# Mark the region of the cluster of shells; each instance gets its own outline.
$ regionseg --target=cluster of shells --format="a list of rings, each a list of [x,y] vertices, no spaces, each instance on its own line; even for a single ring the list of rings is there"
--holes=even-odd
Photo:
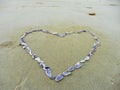
[[[29,32],[25,32],[22,36],[21,39],[21,43],[20,44],[23,48],[24,49],[25,49],[27,53],[31,56],[32,56],[33,59],[39,63],[40,67],[44,70],[46,75],[51,79],[54,79],[56,81],[60,81],[61,80],[66,76],[71,75],[72,71],[73,71],[82,67],[85,62],[90,60],[90,58],[96,50],[97,47],[99,43],[100,43],[98,39],[95,35],[96,34],[91,33],[91,32],[86,30],[82,30],[77,32],[67,32],[63,34],[56,32],[51,32],[47,30],[41,30],[43,29],[39,30],[34,30]],[[45,65],[43,59],[42,61],[40,57],[39,57],[34,53],[32,51],[28,46],[25,41],[25,39],[24,41],[25,37],[31,33],[33,33],[34,32],[41,32],[49,34],[55,35],[59,37],[64,37],[68,35],[75,34],[79,34],[83,32],[86,32],[93,36],[93,38],[95,41],[92,48],[88,54],[89,55],[84,56],[86,57],[84,58],[76,63],[76,64],[69,67],[68,69],[61,73],[56,76],[52,75],[50,68],[51,67],[49,67]]]

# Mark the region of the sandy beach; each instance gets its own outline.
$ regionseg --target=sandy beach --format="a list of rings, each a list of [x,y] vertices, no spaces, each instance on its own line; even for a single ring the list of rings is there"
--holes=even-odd
[[[5,0],[0,0],[0,90],[120,90],[120,40],[120,1],[118,0],[58,0],[13,0],[9,1]],[[94,55],[92,57],[90,61],[86,62],[84,66],[80,69],[74,71],[71,75],[67,77],[63,80],[59,82],[55,82],[54,80],[50,80],[45,74],[43,70],[40,68],[39,64],[32,59],[19,44],[21,36],[24,32],[30,31],[36,29],[44,29],[55,32],[63,33],[73,31],[88,30],[94,33],[98,36],[101,43]],[[71,35],[64,38],[60,38],[55,36],[42,33],[32,33],[25,39],[27,43],[34,52],[44,60],[46,65],[50,66],[54,75],[57,75],[63,71],[68,67],[74,64],[81,59],[88,53],[92,46],[93,40],[90,35],[86,34],[76,35]]]

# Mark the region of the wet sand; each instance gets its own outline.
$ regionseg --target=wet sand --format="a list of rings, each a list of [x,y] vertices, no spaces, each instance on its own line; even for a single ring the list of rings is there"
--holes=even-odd
[[[1,1],[0,6],[0,90],[41,90],[39,89],[46,90],[120,90],[120,58],[119,59],[120,51],[119,53],[120,45],[119,35],[120,31],[119,28],[120,22],[120,18],[118,17],[120,14],[119,10],[120,8],[120,3],[116,0],[117,1],[111,0],[97,0],[93,1],[84,0],[86,1],[79,0],[73,1],[75,0],[67,1],[69,0],[64,1],[58,0],[59,1],[48,0],[38,1],[40,0],[20,1],[12,0],[11,2],[7,1]],[[34,29],[42,29],[46,29],[50,31],[54,31],[58,32],[63,33],[70,31],[77,31],[85,29],[95,33],[99,37],[101,44],[89,62],[85,63],[85,64],[81,69],[74,71],[70,76],[63,78],[65,79],[58,83],[54,81],[47,78],[44,73],[40,68],[38,63],[33,60],[19,45],[21,36],[24,32],[33,30]],[[74,64],[79,60],[83,58],[89,51],[92,46],[93,41],[90,35],[85,33],[78,35],[71,35],[67,37],[63,38],[59,38],[55,36],[50,35],[41,33],[33,33],[25,39],[27,43],[35,53],[43,59],[47,65],[51,67],[53,74],[57,75],[58,74],[63,71],[69,66]],[[88,14],[91,12],[95,12],[96,14],[92,16]]]

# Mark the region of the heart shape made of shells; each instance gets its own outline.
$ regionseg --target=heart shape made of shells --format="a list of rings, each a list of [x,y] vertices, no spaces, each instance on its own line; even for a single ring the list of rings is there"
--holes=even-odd
[[[65,77],[69,75],[71,75],[72,71],[73,71],[82,67],[85,62],[90,60],[91,57],[96,50],[98,45],[100,44],[100,42],[97,36],[91,32],[87,30],[81,30],[77,32],[67,32],[63,34],[56,32],[51,32],[47,30],[43,30],[41,29],[39,30],[33,30],[29,32],[25,32],[22,36],[21,38],[21,42],[20,44],[23,48],[24,49],[25,49],[27,53],[31,56],[32,56],[33,59],[38,62],[40,66],[45,72],[46,76],[50,77],[49,78],[54,80],[58,82],[59,81],[60,81]],[[63,72],[59,74],[56,76],[52,75],[50,68],[51,67],[46,66],[43,60],[39,59],[41,58],[39,57],[34,53],[32,51],[28,45],[26,44],[25,40],[24,40],[26,36],[32,33],[35,32],[43,32],[43,33],[55,35],[62,38],[68,36],[68,35],[77,34],[84,33],[82,32],[90,34],[93,38],[95,42],[94,42],[93,46],[88,54],[81,60],[76,63],[76,64],[69,67]]]

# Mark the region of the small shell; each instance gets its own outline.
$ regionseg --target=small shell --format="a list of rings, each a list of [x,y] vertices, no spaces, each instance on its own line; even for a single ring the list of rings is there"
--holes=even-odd
[[[93,46],[97,46],[96,42],[95,44],[94,42]]]
[[[81,67],[83,65],[79,62],[78,61],[75,65],[76,70],[77,69]]]
[[[55,77],[52,75],[49,67],[45,67],[45,73],[50,79],[54,79]]]
[[[95,49],[93,47],[90,52],[91,52],[92,55],[95,51]]]
[[[68,71],[65,71],[61,74],[64,76],[70,75],[72,73]]]
[[[34,59],[39,63],[43,63],[43,61],[38,57]]]
[[[29,53],[30,52],[30,48],[28,47],[26,47],[25,50]]]
[[[45,66],[46,67],[44,63],[40,63],[40,67],[45,70]]]
[[[33,55],[31,49],[29,52],[30,55]]]
[[[21,38],[21,40],[24,44],[25,43],[24,38]]]
[[[57,34],[57,32],[52,32],[53,35]]]
[[[23,36],[24,37],[28,34],[24,33]]]
[[[23,46],[23,50],[24,49],[28,46]]]
[[[38,55],[34,54],[32,56],[33,59],[37,58],[37,56]]]
[[[90,58],[89,56],[86,56],[84,60],[88,61]]]
[[[55,79],[55,81],[59,81],[63,79],[63,75],[61,74],[59,74]]]
[[[100,45],[100,41],[96,41],[97,46],[99,43]]]
[[[64,37],[66,35],[64,34],[56,34],[60,37]]]
[[[51,77],[51,73],[50,69],[46,69],[45,72],[48,77]]]
[[[83,63],[87,60],[84,60],[86,59],[82,60],[79,62]]]
[[[23,46],[27,46],[27,44],[23,42],[19,43]]]
[[[90,57],[94,54],[90,52],[92,51],[89,52],[90,55],[87,55]]]
[[[93,37],[95,40],[99,38],[95,36]]]
[[[41,31],[47,33],[49,31],[47,30],[43,30]]]
[[[95,45],[92,47],[95,49],[98,47]]]
[[[74,70],[75,69],[74,66],[70,66],[67,71],[70,72]]]

